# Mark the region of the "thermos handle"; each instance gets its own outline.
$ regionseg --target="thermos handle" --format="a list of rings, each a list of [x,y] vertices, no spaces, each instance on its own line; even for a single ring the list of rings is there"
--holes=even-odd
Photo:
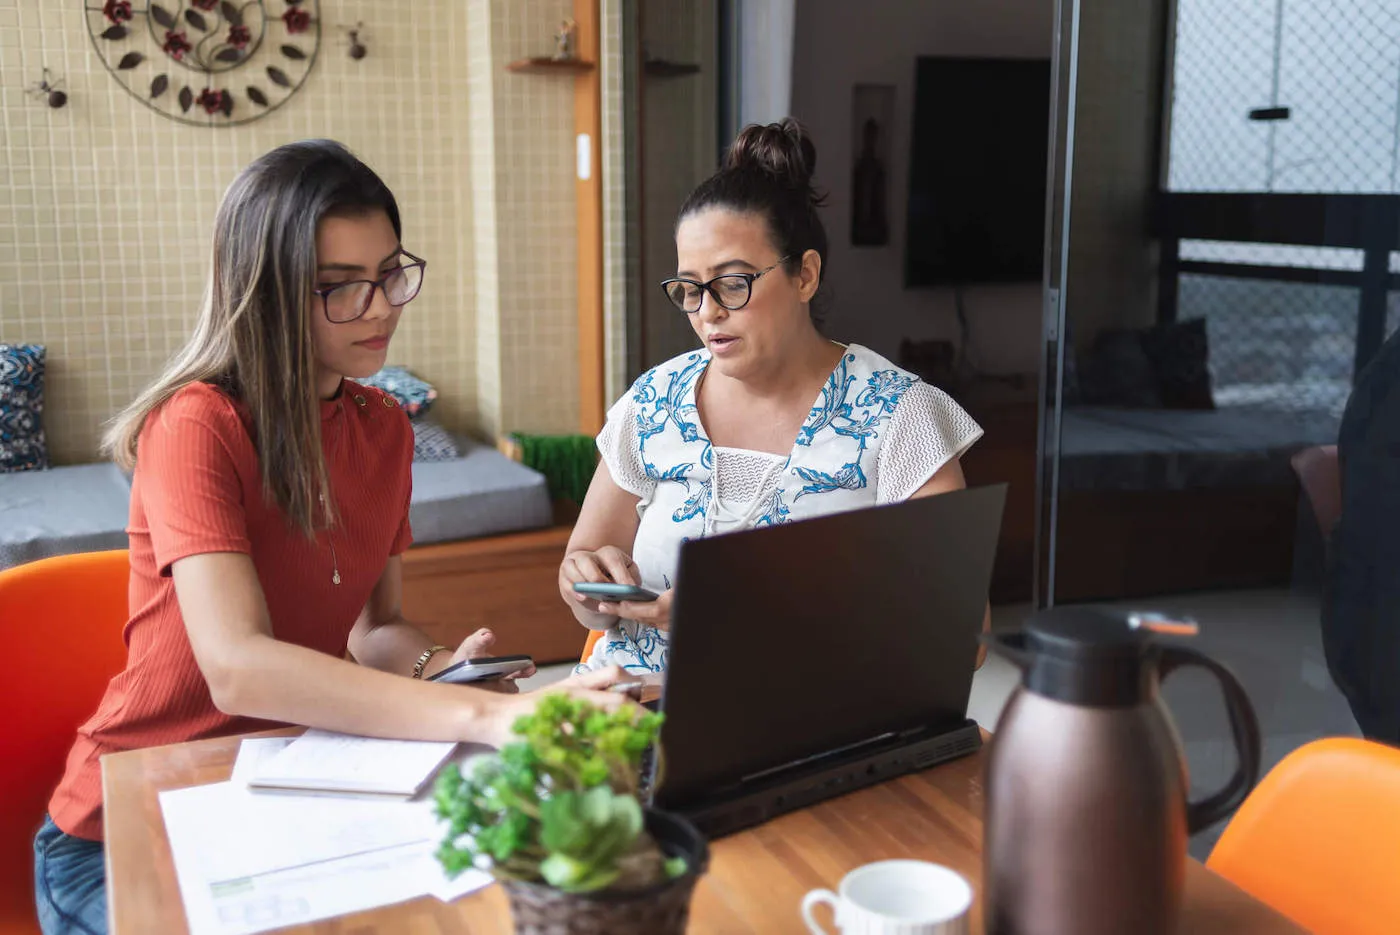
[[[1258,780],[1261,757],[1261,737],[1256,715],[1241,684],[1229,669],[1195,650],[1177,646],[1167,646],[1160,649],[1158,669],[1160,679],[1164,679],[1173,671],[1184,666],[1198,666],[1210,671],[1221,685],[1237,756],[1236,771],[1222,789],[1200,801],[1188,803],[1187,817],[1188,831],[1193,834],[1225,817],[1239,807]]]

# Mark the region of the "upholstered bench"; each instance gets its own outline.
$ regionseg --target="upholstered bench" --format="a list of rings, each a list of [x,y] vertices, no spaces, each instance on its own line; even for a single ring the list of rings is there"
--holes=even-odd
[[[130,490],[128,478],[111,462],[60,467],[48,470],[0,474],[0,569],[60,554],[125,548]]]
[[[534,470],[507,458],[493,448],[457,439],[461,457],[443,461],[414,462],[413,467],[413,493],[409,512],[415,543],[419,545],[454,541],[549,526],[552,516],[552,508],[545,478]]]
[[[461,458],[413,463],[414,492],[409,511],[416,545],[404,556],[404,611],[407,618],[424,623],[437,641],[453,645],[481,626],[491,626],[499,635],[496,653],[528,653],[542,663],[576,658],[583,633],[557,594],[557,570],[570,530],[566,527],[550,527],[553,513],[545,477],[489,447],[458,439]],[[102,463],[59,467],[44,471],[0,474],[0,569],[54,555],[126,547],[130,482],[114,464]]]

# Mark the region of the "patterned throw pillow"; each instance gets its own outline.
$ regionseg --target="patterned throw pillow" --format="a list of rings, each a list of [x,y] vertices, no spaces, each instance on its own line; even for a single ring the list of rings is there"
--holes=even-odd
[[[390,366],[365,379],[356,382],[382,390],[395,398],[410,418],[425,414],[438,395],[436,390],[429,384],[415,376],[405,368],[400,366]]]
[[[40,345],[22,345],[0,344],[0,473],[47,469],[49,465],[45,434],[42,427],[43,389],[45,366],[45,347]]]
[[[1143,346],[1142,332],[1135,329],[1108,329],[1098,334],[1083,368],[1077,374],[1081,398],[1085,404],[1131,408],[1161,408],[1162,400],[1153,365]]]
[[[1153,364],[1163,404],[1166,408],[1183,409],[1215,409],[1210,371],[1207,323],[1203,317],[1181,321],[1158,324],[1143,335],[1143,347]]]
[[[442,426],[430,420],[415,420],[411,422],[414,435],[414,461],[425,462],[451,460],[461,457],[461,453],[453,436]]]

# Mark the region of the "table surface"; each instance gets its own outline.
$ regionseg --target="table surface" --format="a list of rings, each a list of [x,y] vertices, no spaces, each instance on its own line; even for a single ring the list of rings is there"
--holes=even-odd
[[[758,933],[805,932],[798,909],[803,894],[816,887],[834,888],[844,874],[861,864],[880,859],[915,858],[947,865],[970,879],[977,893],[972,932],[981,932],[983,754],[979,754],[844,795],[711,843],[711,868],[696,887],[689,932]],[[222,781],[229,777],[242,737],[228,737],[111,755],[103,759],[109,910],[113,935],[188,932],[158,800],[159,791]],[[505,895],[495,885],[448,905],[430,897],[286,930],[321,935],[367,935],[374,932],[457,933],[512,932]],[[1188,861],[1184,909],[1178,931],[1194,934],[1271,935],[1304,931],[1194,860]]]

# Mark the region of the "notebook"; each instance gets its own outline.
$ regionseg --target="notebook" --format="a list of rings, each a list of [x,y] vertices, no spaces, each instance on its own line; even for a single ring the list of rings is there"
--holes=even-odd
[[[312,729],[298,737],[279,752],[259,763],[248,779],[249,788],[257,790],[384,796],[411,798],[431,779],[457,745],[451,742],[426,742],[369,738]]]

